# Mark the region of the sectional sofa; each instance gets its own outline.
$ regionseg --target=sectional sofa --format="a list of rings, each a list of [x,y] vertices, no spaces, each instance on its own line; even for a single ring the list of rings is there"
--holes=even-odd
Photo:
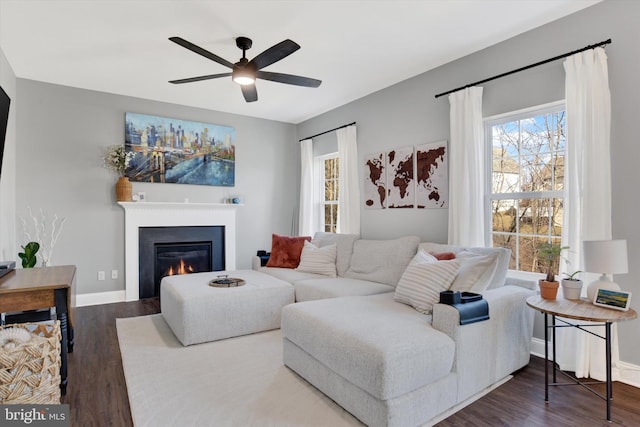
[[[420,242],[419,237],[411,236],[385,241],[359,239],[356,235],[317,233],[308,247],[335,252],[335,273],[319,263],[306,263],[304,249],[299,268],[260,267],[259,259],[254,260],[253,269],[290,283],[294,287],[296,303],[284,306],[281,316],[285,364],[364,423],[371,426],[402,426],[427,425],[528,364],[533,326],[533,311],[527,308],[524,300],[535,292],[520,285],[505,284],[510,251],[500,248],[466,248]],[[463,290],[481,293],[489,306],[489,320],[460,326],[460,314],[454,306],[420,300],[425,294],[436,295],[443,289]],[[424,263],[420,260],[431,256],[445,260]],[[454,275],[447,271],[452,265],[455,269]],[[430,282],[431,289],[420,288]]]

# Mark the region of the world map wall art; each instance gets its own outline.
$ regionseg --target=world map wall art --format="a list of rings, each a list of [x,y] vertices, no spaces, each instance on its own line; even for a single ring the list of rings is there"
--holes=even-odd
[[[125,175],[132,181],[223,186],[235,186],[235,129],[231,127],[126,112],[125,123],[125,150],[134,154]]]
[[[449,195],[448,184],[448,150],[446,140],[412,147],[405,147],[385,152],[374,153],[365,157],[365,172],[364,193],[365,207],[369,209],[402,208],[447,208]]]

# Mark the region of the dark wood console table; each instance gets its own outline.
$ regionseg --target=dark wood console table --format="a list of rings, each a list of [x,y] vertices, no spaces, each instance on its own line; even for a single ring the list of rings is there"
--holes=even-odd
[[[67,354],[73,351],[74,338],[73,319],[73,309],[75,305],[75,295],[74,286],[76,267],[68,264],[68,266],[60,266],[26,269],[18,269],[0,278],[0,312],[4,321],[4,313],[19,312],[55,307],[57,318],[60,322],[62,339],[61,344],[61,391],[64,396],[66,392],[67,382]]]

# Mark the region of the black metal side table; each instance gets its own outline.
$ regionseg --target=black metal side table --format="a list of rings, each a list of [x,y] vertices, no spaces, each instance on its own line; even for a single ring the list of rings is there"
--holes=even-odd
[[[553,300],[542,299],[539,295],[529,297],[526,301],[528,306],[544,314],[545,324],[545,402],[549,402],[548,390],[549,386],[564,385],[582,385],[601,398],[606,401],[607,420],[611,422],[612,377],[611,372],[611,325],[616,322],[635,319],[637,315],[636,310],[621,311],[595,306],[586,299],[576,300],[568,300],[561,298]],[[560,327],[574,327],[605,340],[606,350],[606,382],[583,382],[559,369],[556,362],[556,329]],[[549,383],[549,329],[552,329],[553,349],[553,357],[552,361],[553,371],[553,382]],[[591,384],[601,384],[606,383],[606,397],[587,386]],[[571,379],[575,383],[558,383],[556,376],[557,370]],[[604,337],[585,328],[585,327],[602,326],[606,329]],[[569,322],[564,319],[583,321],[596,322],[590,325]],[[549,325],[549,316],[551,316],[551,325]],[[556,320],[563,323],[557,325]],[[565,319],[555,318],[560,317]]]

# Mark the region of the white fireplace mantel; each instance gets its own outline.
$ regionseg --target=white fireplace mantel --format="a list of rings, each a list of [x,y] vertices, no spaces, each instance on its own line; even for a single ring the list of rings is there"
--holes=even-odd
[[[225,269],[230,270],[235,270],[236,257],[235,226],[235,220],[237,204],[199,203],[149,202],[117,202],[125,211],[125,283],[126,301],[139,300],[139,227],[185,226],[225,226]]]

